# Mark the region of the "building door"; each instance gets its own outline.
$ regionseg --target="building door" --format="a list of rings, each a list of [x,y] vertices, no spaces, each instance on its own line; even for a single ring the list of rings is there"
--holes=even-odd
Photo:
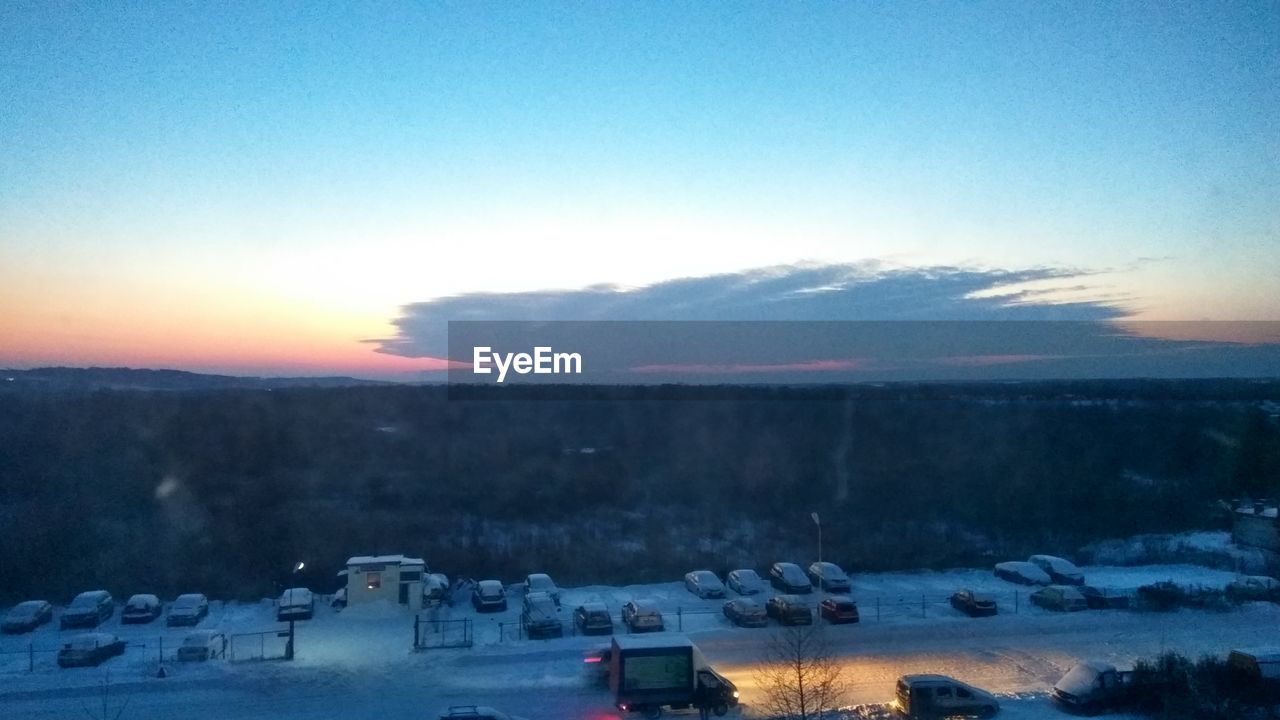
[[[398,600],[400,604],[408,604],[409,598],[409,589],[412,583],[401,582],[399,585],[399,595]]]

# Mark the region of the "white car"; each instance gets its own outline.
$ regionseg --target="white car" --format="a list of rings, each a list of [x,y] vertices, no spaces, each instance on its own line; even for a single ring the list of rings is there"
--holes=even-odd
[[[738,569],[730,572],[727,577],[727,585],[740,595],[753,595],[761,593],[765,590],[765,583],[755,570],[749,569]]]
[[[284,591],[279,601],[276,618],[280,621],[306,620],[313,617],[315,604],[313,592],[306,588],[291,588]]]
[[[523,584],[523,588],[526,595],[538,592],[544,592],[548,594],[559,608],[561,600],[561,592],[549,575],[542,573],[535,573],[527,576]]]
[[[224,658],[227,645],[227,639],[224,633],[214,630],[198,630],[187,634],[177,652],[177,659],[184,662],[193,661],[203,661]]]
[[[167,618],[168,626],[196,625],[209,613],[209,603],[207,597],[199,592],[180,595],[170,606]]]
[[[1020,561],[1010,561],[996,564],[994,570],[995,575],[1002,579],[1021,584],[1032,585],[1048,585],[1052,583],[1052,578],[1038,566],[1032,563]]]
[[[708,570],[695,570],[686,574],[684,578],[686,589],[702,599],[711,598],[725,598],[725,586],[714,573]]]
[[[661,631],[665,628],[663,618],[655,603],[648,599],[628,601],[623,607],[621,613],[622,622],[633,632]]]
[[[1056,583],[1067,585],[1083,585],[1085,581],[1084,575],[1080,569],[1069,561],[1059,557],[1048,555],[1033,555],[1027,560],[1042,570]]]

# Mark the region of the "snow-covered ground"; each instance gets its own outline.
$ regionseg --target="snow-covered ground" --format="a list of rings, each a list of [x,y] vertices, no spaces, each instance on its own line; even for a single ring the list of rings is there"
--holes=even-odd
[[[187,631],[155,624],[121,627],[115,618],[105,626],[131,642],[126,654],[94,669],[58,670],[52,652],[66,635],[49,625],[30,635],[0,637],[0,716],[7,718],[59,718],[101,713],[106,682],[108,709],[125,706],[121,720],[215,715],[220,718],[321,718],[340,717],[429,718],[450,704],[489,704],[535,720],[616,718],[607,692],[589,681],[584,654],[608,641],[571,633],[571,608],[587,600],[604,600],[615,614],[626,600],[645,596],[658,602],[670,630],[684,629],[713,664],[740,686],[748,711],[757,691],[754,675],[767,629],[732,628],[720,613],[721,600],[698,600],[675,582],[623,587],[594,586],[565,589],[563,599],[567,637],[549,640],[518,640],[519,593],[512,591],[508,612],[478,616],[466,603],[444,611],[440,617],[472,620],[475,646],[467,649],[412,650],[413,616],[393,606],[362,606],[336,612],[324,605],[313,620],[298,623],[296,661],[165,663],[166,678],[157,678],[159,652],[172,653]],[[868,705],[850,717],[879,717],[899,674],[941,671],[1003,695],[1003,717],[1019,720],[1065,717],[1048,703],[1043,693],[1077,660],[1092,656],[1122,664],[1169,649],[1191,654],[1223,653],[1236,646],[1280,645],[1280,606],[1253,603],[1227,612],[1189,611],[1160,614],[1116,610],[1058,614],[1027,604],[1028,589],[997,579],[986,569],[857,575],[854,592],[864,620],[858,625],[829,628],[829,637],[845,660],[849,705]],[[202,627],[216,627],[236,636],[237,653],[278,655],[283,648],[271,601],[250,604],[216,603]],[[1220,588],[1235,577],[1233,573],[1189,565],[1084,568],[1090,583],[1126,591],[1159,579]],[[973,619],[952,610],[945,599],[962,586],[994,593],[1001,607],[998,617]],[[28,671],[29,647],[35,647],[35,671]],[[270,630],[261,637],[242,634]]]

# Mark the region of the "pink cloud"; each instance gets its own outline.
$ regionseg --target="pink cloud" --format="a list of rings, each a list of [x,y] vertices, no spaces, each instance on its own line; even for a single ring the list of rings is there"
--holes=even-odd
[[[935,359],[934,362],[944,365],[968,367],[982,367],[1033,362],[1054,359],[1061,359],[1063,356],[1024,354],[1008,354],[1006,355],[977,355],[944,357]]]

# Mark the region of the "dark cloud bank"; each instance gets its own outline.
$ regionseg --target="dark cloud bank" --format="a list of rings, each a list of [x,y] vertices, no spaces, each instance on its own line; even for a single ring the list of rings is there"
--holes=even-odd
[[[1062,287],[1088,275],[1084,271],[1055,268],[988,270],[953,267],[888,269],[873,261],[850,265],[788,266],[668,281],[637,289],[598,286],[576,290],[499,294],[476,293],[408,305],[396,321],[397,337],[377,341],[380,352],[411,357],[445,357],[469,365],[475,345],[489,346],[500,352],[527,352],[539,344],[583,356],[583,376],[507,374],[507,383],[586,381],[603,383],[706,382],[834,382],[904,380],[978,380],[1110,377],[1271,377],[1280,365],[1280,347],[1272,343],[1210,342],[1166,339],[1160,323],[1117,323],[1128,313],[1122,298],[1054,302],[1047,294],[1018,287],[1042,280]],[[475,375],[465,368],[450,372],[450,381],[495,381],[495,374]],[[1274,325],[1261,334],[1280,338]],[[1183,325],[1178,336],[1199,334]]]

